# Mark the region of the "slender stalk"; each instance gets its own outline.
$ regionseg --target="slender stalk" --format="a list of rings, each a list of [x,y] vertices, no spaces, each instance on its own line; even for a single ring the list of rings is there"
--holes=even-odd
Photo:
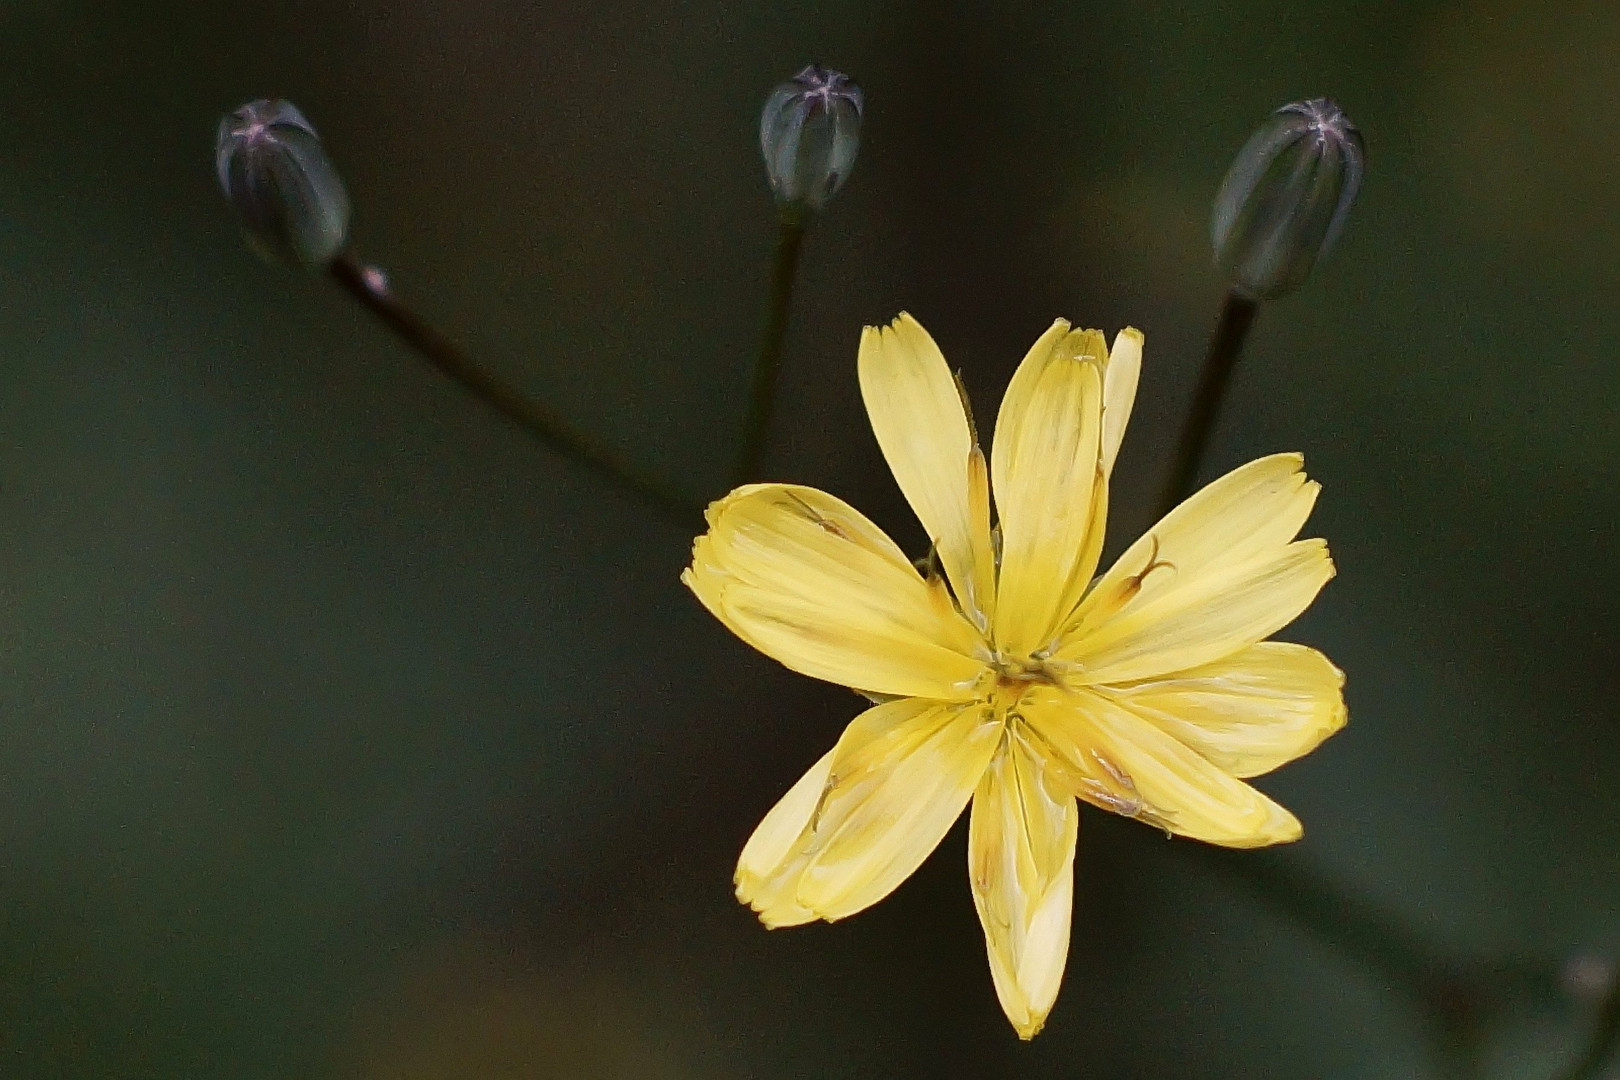
[[[340,253],[329,265],[329,274],[340,286],[424,359],[552,450],[583,465],[629,494],[635,495],[678,523],[689,525],[697,512],[693,505],[632,468],[611,451],[573,429],[474,361],[456,344],[421,319],[394,294],[382,270],[362,262],[349,252]]]
[[[1172,469],[1155,520],[1159,520],[1192,493],[1195,480],[1233,371],[1258,308],[1258,302],[1233,290],[1227,293],[1207,351],[1190,413],[1177,448]]]
[[[1189,845],[1187,849],[1244,885],[1253,896],[1327,944],[1357,956],[1367,968],[1393,983],[1418,986],[1442,979],[1451,964],[1428,949],[1421,939],[1360,899],[1343,894],[1330,883],[1311,874],[1280,853],[1247,852],[1236,855],[1219,848]]]
[[[1407,990],[1427,1015],[1436,1044],[1438,1070],[1446,1080],[1470,1080],[1478,1071],[1479,1048],[1476,986],[1453,959],[1435,953],[1424,941],[1371,906],[1345,895],[1331,883],[1283,855],[1226,858],[1219,850],[1199,848],[1207,862],[1231,875],[1257,898],[1324,943],[1358,959],[1366,967]],[[1231,289],[1226,295],[1208,349],[1155,520],[1160,520],[1191,494],[1230,381],[1258,308],[1258,301]]]
[[[1620,974],[1612,982],[1581,1055],[1566,1069],[1556,1075],[1556,1080],[1597,1080],[1603,1073],[1604,1066],[1614,1055],[1620,1044]]]
[[[740,485],[754,480],[769,426],[780,364],[790,313],[792,296],[802,245],[805,218],[799,212],[783,211],[780,216],[765,329],[759,358],[755,368],[734,483]]]
[[[1439,994],[1432,994],[1425,1004],[1434,1045],[1435,1075],[1441,1080],[1479,1080],[1483,1075],[1484,1051],[1481,1020],[1478,1014],[1479,995],[1465,984],[1452,987],[1439,987]]]
[[[1480,989],[1498,983],[1535,983],[1534,975],[1505,966],[1500,970],[1482,970],[1433,949],[1421,938],[1367,902],[1348,895],[1280,853],[1234,853],[1200,845],[1193,849],[1207,864],[1230,875],[1266,906],[1329,946],[1358,959],[1367,970],[1393,986],[1403,987],[1427,1018],[1435,1046],[1437,1075],[1446,1080],[1469,1080],[1478,1074]]]

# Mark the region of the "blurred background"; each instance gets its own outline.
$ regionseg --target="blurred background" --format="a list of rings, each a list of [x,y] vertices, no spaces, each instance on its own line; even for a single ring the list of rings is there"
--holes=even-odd
[[[1583,1045],[1620,941],[1620,625],[1614,617],[1620,454],[1616,393],[1620,13],[1611,5],[1496,0],[998,3],[212,3],[13,0],[0,16],[0,1074],[8,1078],[770,1078],[1549,1077]],[[725,490],[763,317],[775,219],[757,148],[757,110],[771,87],[814,59],[852,74],[868,95],[862,150],[850,182],[809,231],[765,471],[840,493],[914,550],[924,545],[864,422],[853,364],[859,327],[910,309],[962,370],[985,421],[1022,352],[1055,315],[1148,335],[1142,392],[1116,476],[1110,553],[1145,528],[1223,289],[1209,255],[1208,206],[1233,155],[1270,109],[1301,96],[1334,96],[1366,135],[1369,177],[1338,249],[1299,293],[1262,309],[1206,463],[1205,478],[1266,452],[1301,449],[1325,491],[1309,530],[1330,539],[1340,576],[1285,637],[1319,646],[1349,673],[1350,726],[1316,753],[1260,782],[1305,820],[1307,837],[1286,852],[1220,853],[1088,810],[1082,820],[1073,955],[1047,1031],[1020,1045],[996,1004],[966,880],[963,826],[895,896],[847,923],[768,933],[730,895],[734,856],[759,818],[862,706],[850,692],[793,675],[734,640],[676,582],[692,536],[548,452],[420,362],[324,279],[255,260],[218,192],[211,155],[217,117],[255,96],[292,98],[324,135],[355,201],[354,242],[423,313],[529,392],[697,500]]]

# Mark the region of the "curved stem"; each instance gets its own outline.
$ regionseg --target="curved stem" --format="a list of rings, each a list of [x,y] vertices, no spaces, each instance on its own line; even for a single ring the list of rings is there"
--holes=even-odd
[[[1258,309],[1258,302],[1233,290],[1227,293],[1207,351],[1190,412],[1179,441],[1172,470],[1154,520],[1159,520],[1193,492],[1194,483],[1233,371]]]
[[[759,359],[754,371],[749,404],[743,431],[743,440],[734,477],[734,486],[754,481],[770,421],[777,379],[790,313],[792,296],[803,239],[804,219],[799,213],[783,212],[779,216],[779,224],[765,328]]]
[[[1478,1004],[1471,980],[1463,977],[1456,962],[1435,952],[1409,930],[1285,856],[1249,854],[1240,859],[1225,858],[1212,849],[1205,849],[1206,858],[1245,885],[1250,893],[1305,930],[1411,993],[1428,1016],[1435,1039],[1439,1069],[1448,1080],[1469,1080],[1478,1069]],[[1161,519],[1191,494],[1232,375],[1258,310],[1258,301],[1232,290],[1226,294],[1201,370],[1190,413],[1183,428],[1155,520]],[[1568,1080],[1587,1080],[1586,1074],[1572,1074]]]
[[[424,359],[554,451],[581,464],[625,491],[644,500],[674,521],[689,525],[697,508],[623,462],[617,455],[562,422],[514,387],[498,378],[469,357],[462,349],[415,314],[392,291],[383,272],[346,251],[336,256],[327,269],[333,279]]]
[[[1420,1009],[1432,1040],[1435,1075],[1443,1080],[1474,1080],[1482,1074],[1485,1039],[1493,1016],[1506,1003],[1531,999],[1547,1005],[1560,999],[1555,969],[1537,958],[1500,957],[1483,961],[1437,948],[1373,904],[1340,889],[1284,852],[1234,852],[1204,845],[1187,845],[1184,849],[1244,887],[1256,899],[1327,946],[1354,959],[1383,984],[1403,992]],[[1579,1064],[1555,1080],[1595,1080],[1620,1041],[1620,993],[1612,988]]]
[[[1601,1076],[1605,1065],[1620,1045],[1620,973],[1613,977],[1607,994],[1601,1006],[1585,1048],[1579,1057],[1566,1069],[1557,1074],[1556,1080],[1596,1080]]]
[[[1391,982],[1419,987],[1442,978],[1450,964],[1427,948],[1422,940],[1363,900],[1348,895],[1294,863],[1288,856],[1280,853],[1244,852],[1234,856],[1221,849],[1200,845],[1192,850],[1245,886],[1249,893],[1328,945],[1358,957],[1365,966]]]

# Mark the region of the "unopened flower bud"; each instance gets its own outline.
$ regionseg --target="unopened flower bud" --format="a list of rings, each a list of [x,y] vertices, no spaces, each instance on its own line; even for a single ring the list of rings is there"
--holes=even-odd
[[[347,193],[315,130],[296,107],[287,101],[262,99],[248,103],[220,121],[216,147],[216,167],[223,192],[243,220],[251,245],[269,258],[311,266],[325,265],[346,244],[350,205]]]
[[[1358,130],[1333,100],[1317,98],[1288,104],[1277,110],[1251,137],[1236,158],[1215,199],[1212,236],[1218,265],[1230,275],[1233,288],[1255,300],[1286,294],[1304,282],[1317,260],[1331,250],[1360,187],[1364,169],[1364,146]]]
[[[788,211],[818,210],[833,196],[846,179],[857,155],[863,104],[862,91],[844,75],[812,64],[773,91],[763,109],[760,125],[760,141],[770,182],[779,203]]]

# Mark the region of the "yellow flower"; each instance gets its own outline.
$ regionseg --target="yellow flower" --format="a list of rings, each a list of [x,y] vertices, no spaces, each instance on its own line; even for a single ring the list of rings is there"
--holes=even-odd
[[[1178,834],[1238,848],[1298,839],[1298,819],[1239,778],[1255,777],[1307,752],[1345,723],[1341,672],[1315,649],[1263,640],[1300,615],[1334,572],[1323,540],[1295,541],[1319,492],[1294,453],[1261,458],[1217,480],[1172,511],[1093,582],[1102,544],[1109,476],[1134,400],[1144,338],[1127,328],[1109,350],[1101,333],[1057,322],[1033,345],[1004,395],[988,467],[957,384],[932,338],[905,313],[888,328],[864,330],[858,359],[862,395],[885,458],[929,536],[943,576],[923,576],[890,537],[849,505],[814,488],[781,484],[745,485],[712,505],[683,581],[736,636],[797,672],[856,688],[876,701],[766,816],[741,852],[736,891],[769,928],[845,918],[883,899],[923,862],[971,800],[968,869],[1000,1003],[1023,1039],[1038,1033],[1056,997],[1068,951],[1079,800]],[[994,487],[999,524],[992,529],[990,488]]]

